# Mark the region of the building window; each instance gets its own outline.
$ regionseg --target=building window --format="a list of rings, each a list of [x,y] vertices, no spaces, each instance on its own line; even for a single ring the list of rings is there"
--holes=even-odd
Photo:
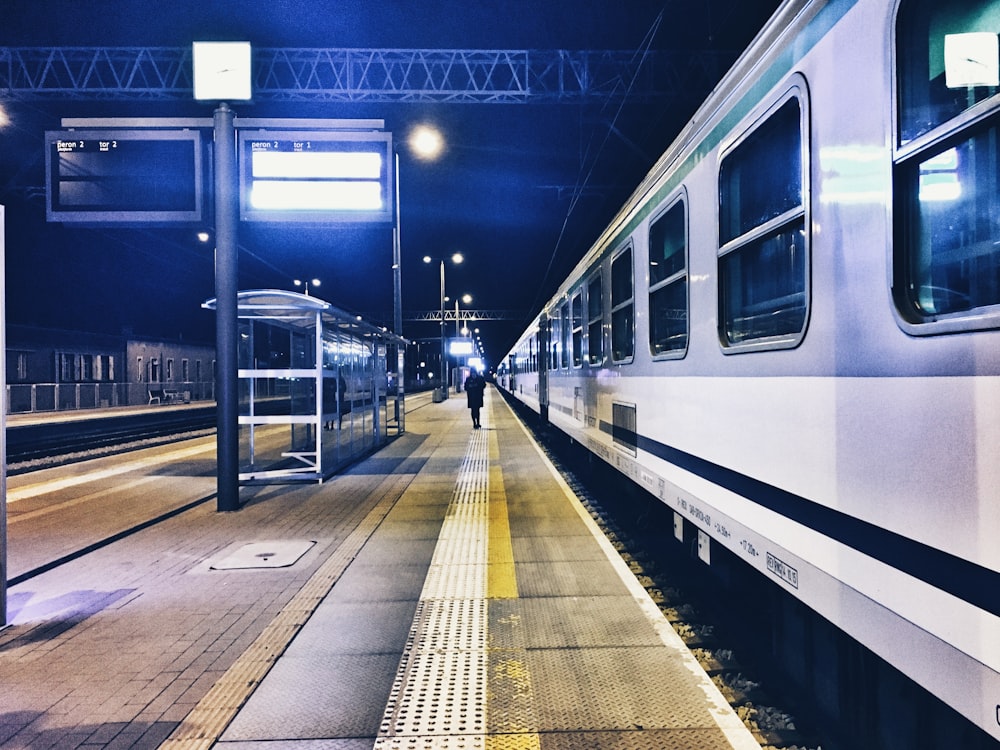
[[[785,348],[799,344],[807,322],[808,267],[804,194],[804,115],[795,88],[722,159],[720,170],[719,211],[720,232],[719,273],[720,336],[725,348],[735,351],[751,348]]]
[[[654,357],[668,355],[683,355],[687,348],[688,334],[687,220],[686,215],[686,201],[679,199],[651,223],[649,237],[649,340],[650,352]]]
[[[601,273],[597,272],[588,282],[588,298],[587,302],[588,310],[588,362],[592,365],[598,365],[602,363],[604,358],[603,347],[603,286]]]
[[[165,378],[166,382],[173,382],[174,378],[173,365],[175,361],[171,358],[167,358],[166,363]]]
[[[57,353],[58,367],[58,382],[72,382],[75,380],[74,355],[65,353]]]
[[[914,333],[935,333],[997,326],[1000,319],[1000,97],[996,96],[1000,88],[1000,2],[907,0],[901,4],[896,21],[899,126],[894,160],[895,232],[893,267],[893,296],[902,320]]]
[[[28,354],[25,352],[12,352],[12,359],[14,359],[14,368],[8,368],[14,370],[14,377],[19,381],[26,381],[28,378],[28,373],[29,369],[28,364]]]
[[[144,382],[144,364],[143,357],[140,356],[136,358],[136,373],[135,382],[141,383]]]
[[[612,357],[615,362],[630,361],[634,353],[634,294],[632,250],[629,246],[613,259],[611,269],[611,323]]]

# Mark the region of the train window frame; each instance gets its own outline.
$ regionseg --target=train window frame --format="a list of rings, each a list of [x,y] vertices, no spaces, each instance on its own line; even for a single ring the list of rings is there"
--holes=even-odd
[[[793,73],[779,93],[762,104],[735,130],[736,136],[720,150],[717,170],[718,190],[717,212],[719,239],[717,262],[718,337],[721,350],[726,355],[797,348],[806,336],[811,313],[812,264],[810,176],[811,172],[810,99],[806,79],[800,73]],[[785,109],[793,103],[797,107],[799,175],[798,201],[757,220],[753,225],[727,229],[727,170],[741,154],[753,154],[753,141],[769,134],[767,128],[777,127]],[[773,271],[776,262],[788,259],[791,270],[783,275],[795,285],[781,294],[773,295],[755,303],[740,298],[742,312],[756,306],[755,317],[776,321],[775,312],[790,311],[786,319],[796,324],[796,329],[771,332],[750,330],[739,337],[729,298],[731,281],[744,286],[740,275],[748,269],[766,271],[759,275],[773,285],[775,279],[781,280]],[[788,159],[772,159],[770,163],[783,164]],[[754,253],[763,260],[755,267]],[[746,267],[738,264],[747,259]]]
[[[548,317],[549,323],[549,336],[548,347],[549,353],[547,357],[547,370],[552,371],[558,370],[561,362],[561,353],[559,349],[561,342],[561,322],[559,314],[558,305],[551,312]]]
[[[604,363],[606,350],[604,342],[604,293],[603,270],[599,268],[587,277],[587,313],[588,317],[587,340],[587,363],[591,366],[600,366]],[[596,284],[598,292],[596,302],[592,293]],[[594,345],[596,339],[596,348]]]
[[[579,286],[571,296],[570,305],[572,352],[571,360],[573,369],[578,369],[582,367],[584,360],[584,353],[583,349],[584,337],[583,312],[583,289]]]
[[[635,255],[632,243],[630,240],[612,255],[610,263],[610,293],[611,297],[610,318],[611,359],[614,364],[627,364],[634,361],[635,353],[635,272],[634,267]],[[616,276],[616,271],[627,256],[627,295],[623,296],[625,285],[623,276]],[[628,346],[620,354],[616,347],[624,326],[624,337],[622,341]]]
[[[969,80],[947,80],[954,72],[949,67],[945,39],[952,34],[1000,32],[1000,28],[984,30],[982,25],[995,15],[985,14],[980,7],[957,9],[953,3],[943,6],[922,0],[899,0],[892,22],[893,97],[892,232],[889,281],[896,324],[909,335],[924,336],[1000,328],[1000,286],[996,282],[1000,263],[1000,224],[979,219],[1000,214],[1000,86]],[[914,123],[912,110],[928,112],[926,121]],[[943,34],[940,45],[930,38],[932,28]],[[1000,57],[993,57],[990,66],[1000,65]]]
[[[571,354],[570,350],[571,336],[571,325],[569,301],[565,299],[559,306],[559,314],[561,326],[560,369],[569,370],[571,365]]]
[[[688,197],[686,189],[682,186],[680,190],[672,196],[650,220],[647,233],[648,263],[647,287],[648,321],[648,342],[650,355],[654,361],[676,360],[686,358],[690,337],[690,283],[688,274],[690,245],[690,223],[688,205]],[[675,270],[654,281],[654,252],[653,243],[655,227],[661,222],[667,221],[667,217],[678,209],[682,212],[683,236],[683,267]],[[682,346],[656,351],[656,319],[654,297],[663,296],[666,291],[680,287],[684,292],[684,329]]]

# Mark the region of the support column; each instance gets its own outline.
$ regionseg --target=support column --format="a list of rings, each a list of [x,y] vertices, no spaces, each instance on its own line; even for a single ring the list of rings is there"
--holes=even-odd
[[[234,114],[223,101],[214,113],[215,216],[216,250],[216,353],[217,453],[217,511],[234,511],[239,509],[238,361],[238,266],[237,262],[238,232],[238,178]]]

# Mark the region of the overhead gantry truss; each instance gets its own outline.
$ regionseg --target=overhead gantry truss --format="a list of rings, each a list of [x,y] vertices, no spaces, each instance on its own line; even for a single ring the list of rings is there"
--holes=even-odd
[[[473,50],[254,48],[253,91],[255,100],[283,101],[524,103],[529,101],[602,99],[628,96],[630,101],[681,96],[713,86],[734,55],[712,52],[517,50]],[[141,47],[0,47],[0,99],[96,99],[173,100],[190,99],[193,94],[191,48]]]

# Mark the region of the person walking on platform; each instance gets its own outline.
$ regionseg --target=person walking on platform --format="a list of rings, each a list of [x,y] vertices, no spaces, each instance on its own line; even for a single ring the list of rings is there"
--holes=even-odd
[[[473,369],[471,373],[465,382],[465,388],[467,395],[467,405],[470,410],[474,429],[480,429],[480,411],[483,405],[484,393],[486,383],[484,377],[477,371]]]

